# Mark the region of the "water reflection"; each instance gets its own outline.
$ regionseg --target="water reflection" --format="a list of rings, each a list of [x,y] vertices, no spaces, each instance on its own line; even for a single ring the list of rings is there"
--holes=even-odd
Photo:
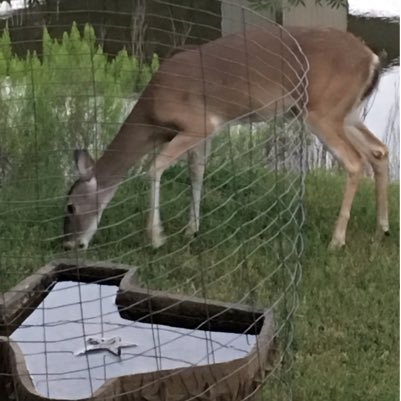
[[[395,66],[386,70],[381,77],[377,91],[372,96],[367,105],[365,121],[366,125],[380,138],[388,145],[390,152],[390,170],[392,179],[399,180],[400,152],[400,118],[399,99],[400,77],[400,66]]]

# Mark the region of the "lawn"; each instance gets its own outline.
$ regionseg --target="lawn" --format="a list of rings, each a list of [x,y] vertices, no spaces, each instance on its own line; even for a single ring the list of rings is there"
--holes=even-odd
[[[300,289],[301,303],[297,313],[296,328],[295,399],[300,400],[373,400],[389,401],[399,399],[399,184],[391,185],[390,208],[391,235],[379,244],[371,242],[375,228],[374,187],[370,181],[363,182],[355,201],[348,236],[348,244],[345,250],[337,253],[328,253],[325,247],[329,239],[335,216],[341,197],[342,177],[319,176],[309,176],[305,206],[307,215],[305,229],[306,247],[303,264],[303,275]]]
[[[303,203],[299,198],[301,179],[293,175],[280,176],[264,171],[242,171],[229,180],[230,165],[208,172],[205,184],[205,198],[203,204],[203,225],[200,235],[189,242],[182,234],[188,212],[188,186],[186,169],[176,166],[166,173],[162,195],[168,201],[163,209],[166,231],[170,236],[168,243],[158,251],[151,250],[143,234],[146,216],[148,185],[144,177],[139,177],[123,186],[104,215],[102,226],[86,256],[91,259],[108,259],[139,266],[143,280],[149,287],[231,301],[240,300],[260,306],[276,305],[277,317],[288,316],[297,303],[297,292],[300,304],[295,314],[295,330],[286,325],[279,336],[287,343],[293,334],[294,340],[288,351],[291,369],[290,373],[269,381],[264,390],[262,399],[290,399],[290,391],[294,400],[339,400],[390,401],[398,398],[399,326],[398,322],[399,288],[399,184],[391,185],[390,208],[391,236],[378,244],[371,241],[375,228],[374,187],[369,179],[364,180],[356,199],[349,228],[347,248],[337,252],[328,252],[327,247],[341,200],[344,178],[341,174],[311,173],[306,180],[306,194]],[[60,234],[64,187],[61,181],[48,179],[39,182],[36,195],[42,202],[25,203],[33,181],[19,181],[4,187],[0,207],[0,290],[4,291],[51,259],[65,256],[56,237]],[[302,263],[302,278],[296,292],[294,286],[299,272],[293,266],[303,241],[304,248]],[[299,225],[302,219],[301,205],[305,212],[305,223],[302,229],[302,243],[299,236]]]

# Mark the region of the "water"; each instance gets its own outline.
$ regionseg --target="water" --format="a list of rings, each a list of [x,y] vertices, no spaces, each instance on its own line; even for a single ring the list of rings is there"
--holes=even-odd
[[[376,0],[349,0],[349,10],[350,14],[355,15],[367,15],[377,17],[391,18],[400,16],[400,4],[399,0],[387,0],[380,2]]]

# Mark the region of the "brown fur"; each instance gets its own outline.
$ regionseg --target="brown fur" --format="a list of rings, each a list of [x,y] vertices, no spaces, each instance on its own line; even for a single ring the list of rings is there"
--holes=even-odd
[[[332,246],[343,246],[352,202],[365,161],[371,163],[376,174],[379,232],[388,230],[386,157],[379,159],[374,156],[377,151],[386,156],[386,147],[374,137],[360,121],[351,121],[350,116],[377,83],[378,70],[373,68],[374,56],[371,50],[352,34],[329,28],[309,28],[291,27],[286,31],[277,26],[270,26],[224,37],[196,48],[178,53],[162,64],[118,133],[94,167],[98,187],[102,190],[118,185],[128,170],[139,158],[163,144],[160,154],[156,157],[150,173],[154,182],[152,189],[152,210],[148,228],[155,246],[162,244],[159,210],[159,181],[164,170],[187,151],[199,149],[205,139],[218,130],[225,122],[247,118],[260,120],[291,108],[301,110],[306,122],[312,130],[326,145],[344,166],[349,174],[341,209],[333,236]],[[203,177],[203,169],[201,174],[195,175],[198,187]],[[207,151],[199,158],[204,162]],[[194,197],[199,198],[199,193],[194,193]]]

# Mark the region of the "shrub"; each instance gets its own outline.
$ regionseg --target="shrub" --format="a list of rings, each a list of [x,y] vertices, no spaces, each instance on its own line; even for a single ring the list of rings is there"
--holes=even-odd
[[[7,27],[0,36],[0,94],[1,154],[11,162],[13,175],[20,177],[31,175],[34,168],[37,174],[45,176],[50,173],[54,176],[62,174],[71,164],[72,148],[85,146],[99,153],[115,134],[137,97],[139,92],[149,81],[152,75],[159,65],[158,55],[154,55],[150,64],[140,64],[136,58],[130,56],[124,48],[113,58],[108,57],[96,42],[96,32],[90,24],[85,25],[82,34],[74,22],[69,32],[64,32],[61,40],[52,38],[47,29],[43,27],[42,54],[28,53],[25,58],[20,58],[12,53],[12,41]]]

